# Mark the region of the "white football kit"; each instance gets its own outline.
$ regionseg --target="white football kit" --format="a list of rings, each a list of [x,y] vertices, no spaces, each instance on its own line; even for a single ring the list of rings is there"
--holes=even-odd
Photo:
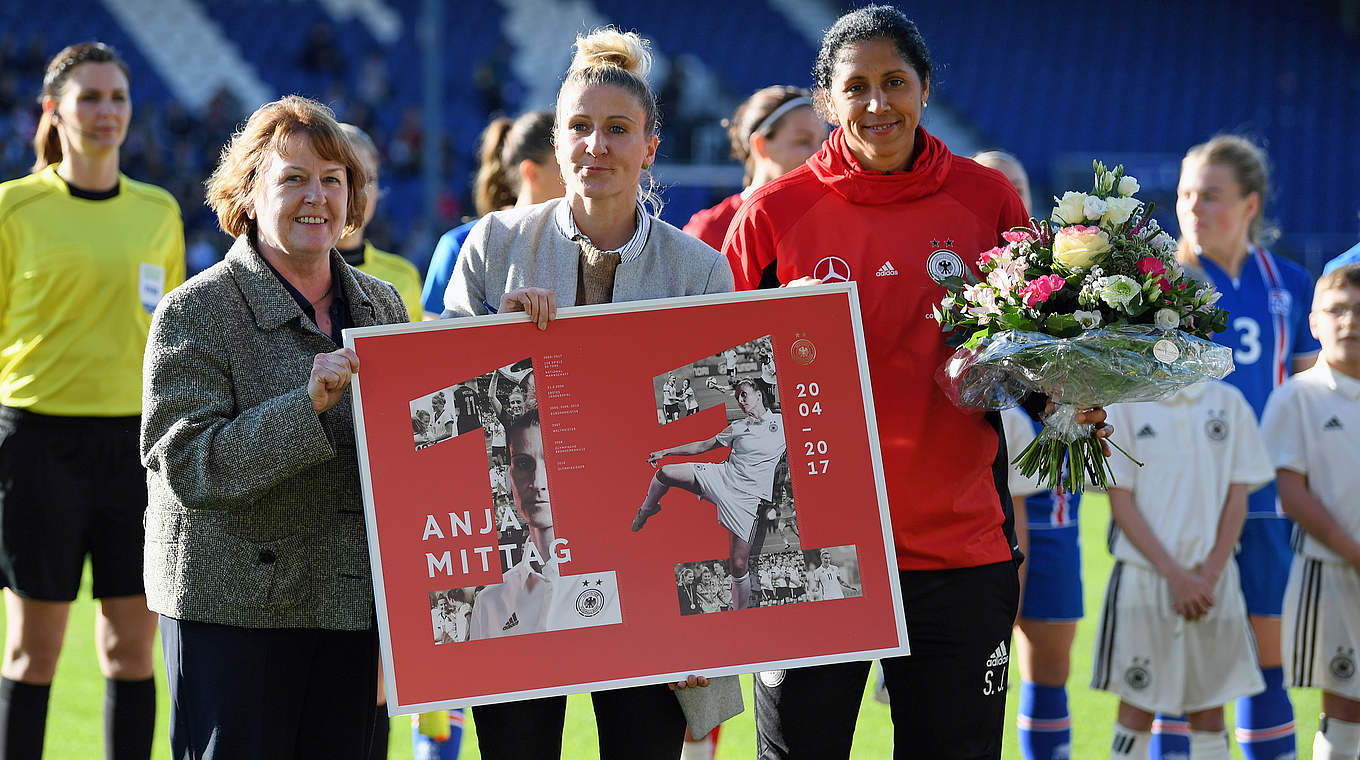
[[[766,383],[773,387],[777,385],[776,367],[772,359],[761,364],[761,377]]]
[[[1360,432],[1360,380],[1335,371],[1321,358],[1315,366],[1290,378],[1272,394],[1263,413],[1262,424],[1275,467],[1305,474],[1309,491],[1315,495],[1330,515],[1353,538],[1360,539]],[[1282,609],[1285,683],[1297,687],[1314,687],[1360,701],[1360,676],[1357,672],[1357,655],[1360,651],[1360,571],[1300,527],[1296,528],[1295,551]]]
[[[732,423],[717,436],[718,443],[731,449],[729,457],[720,464],[695,463],[691,466],[704,498],[717,507],[719,522],[734,535],[750,541],[759,501],[772,498],[774,473],[786,446],[781,414],[767,410],[758,420],[749,417]]]
[[[810,573],[810,583],[814,589],[818,589],[823,600],[844,598],[839,569],[833,565],[820,565]]]
[[[560,575],[558,559],[554,558],[545,564],[540,572],[535,572],[525,559],[504,573],[502,583],[488,587],[475,597],[470,636],[471,640],[622,623],[615,573],[611,571],[573,575]]]
[[[1208,709],[1264,690],[1235,561],[1230,558],[1214,587],[1214,605],[1198,621],[1187,621],[1174,611],[1169,583],[1115,525],[1111,527],[1110,548],[1117,560],[1108,584],[1094,658],[1092,687],[1117,694],[1124,702],[1147,711],[1173,714]],[[1165,401],[1111,405],[1107,410],[1110,424],[1123,433],[1120,444],[1146,465],[1140,469],[1120,453],[1108,459],[1117,488],[1133,491],[1135,505],[1167,552],[1181,567],[1192,568],[1203,562],[1212,550],[1230,484],[1241,483],[1253,490],[1274,478],[1254,414],[1239,390],[1221,381],[1195,384]]]
[[[453,410],[447,405],[443,411],[432,419],[430,428],[432,441],[438,442],[457,435],[456,417]]]

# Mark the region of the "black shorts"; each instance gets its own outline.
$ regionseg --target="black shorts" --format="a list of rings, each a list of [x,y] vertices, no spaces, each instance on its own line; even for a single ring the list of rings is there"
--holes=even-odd
[[[147,501],[146,472],[139,459],[139,417],[96,418],[47,416],[0,406],[0,581],[21,597],[47,601],[72,601],[77,595],[87,554],[91,558],[94,598],[143,595],[143,517]]]
[[[1012,624],[1017,611],[1019,591],[1017,566],[1011,561],[972,568],[900,572],[910,656],[882,660],[893,721],[894,759],[937,758],[997,759],[1001,757]],[[828,760],[849,757],[855,725],[869,670],[869,662],[852,662],[756,674],[755,703],[759,760],[802,758]]]

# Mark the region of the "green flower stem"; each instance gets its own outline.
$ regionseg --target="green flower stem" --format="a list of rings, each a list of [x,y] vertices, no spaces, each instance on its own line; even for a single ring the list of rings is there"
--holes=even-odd
[[[1031,442],[1012,462],[1025,477],[1033,478],[1039,473],[1038,483],[1045,488],[1062,490],[1071,494],[1080,494],[1088,481],[1099,490],[1106,490],[1113,481],[1113,475],[1104,455],[1100,440],[1092,434],[1070,442],[1055,440],[1042,441],[1038,438]]]
[[[1111,439],[1106,439],[1107,443],[1112,446],[1132,462],[1141,468],[1145,465],[1130,454]]]

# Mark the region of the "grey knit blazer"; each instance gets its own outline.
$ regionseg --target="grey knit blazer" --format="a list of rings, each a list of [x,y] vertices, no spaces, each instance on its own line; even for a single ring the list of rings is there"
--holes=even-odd
[[[464,244],[445,294],[445,316],[466,316],[486,314],[497,308],[505,292],[522,287],[539,287],[554,290],[559,308],[574,305],[577,290],[579,246],[560,231],[552,218],[558,205],[566,199],[557,199],[540,204],[490,213],[475,225]],[[653,219],[650,233],[637,260],[620,264],[616,270],[612,302],[619,302],[733,291],[734,281],[730,266],[723,256],[703,242],[658,219]]]
[[[148,473],[144,575],[149,609],[174,618],[252,628],[294,627],[357,630],[372,626],[374,608],[350,394],[318,418],[305,389],[314,356],[337,348],[303,313],[244,235],[236,240],[224,260],[163,297],[154,316],[145,355],[140,455]],[[409,314],[394,287],[338,261],[340,284],[355,326],[406,322]]]

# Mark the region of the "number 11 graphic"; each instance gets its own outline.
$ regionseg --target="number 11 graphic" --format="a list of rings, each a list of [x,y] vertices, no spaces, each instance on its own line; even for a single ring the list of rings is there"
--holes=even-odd
[[[430,395],[430,411],[424,410],[425,398],[411,403],[418,447],[421,442],[421,421],[425,415],[433,419],[426,429],[428,446],[432,427],[433,444],[450,438],[437,438],[444,405],[440,400],[451,392],[457,402],[458,436],[480,430],[485,440],[491,497],[497,513],[495,522],[504,571],[501,583],[484,587],[473,599],[469,640],[614,624],[622,622],[615,573],[611,571],[573,575],[562,573],[559,566],[572,560],[567,539],[556,534],[548,481],[549,459],[544,446],[531,359],[524,359]],[[470,534],[470,519],[449,516]]]
[[[650,453],[647,460],[656,469],[631,528],[639,532],[662,511],[661,500],[672,487],[689,491],[715,506],[719,523],[729,532],[728,569],[732,576],[730,594],[720,586],[707,560],[690,569],[684,562],[678,575],[684,585],[687,571],[694,571],[694,602],[680,612],[747,609],[758,604],[807,600],[806,562],[799,554],[796,509],[788,470],[786,432],[779,408],[772,339],[767,335],[694,362],[653,379],[661,388],[660,424],[671,424],[702,409],[726,404],[726,393],[732,393],[740,417],[714,436]],[[684,462],[661,463],[667,458],[697,456],[722,446],[731,449],[724,463]],[[784,549],[770,551],[767,561],[760,561],[766,535],[784,539]],[[705,399],[700,403],[694,383],[704,376]],[[815,453],[826,454],[827,444],[822,440],[812,445]],[[854,547],[837,547],[842,556],[848,549],[849,561],[854,563]],[[759,579],[753,584],[752,569],[760,569]]]

